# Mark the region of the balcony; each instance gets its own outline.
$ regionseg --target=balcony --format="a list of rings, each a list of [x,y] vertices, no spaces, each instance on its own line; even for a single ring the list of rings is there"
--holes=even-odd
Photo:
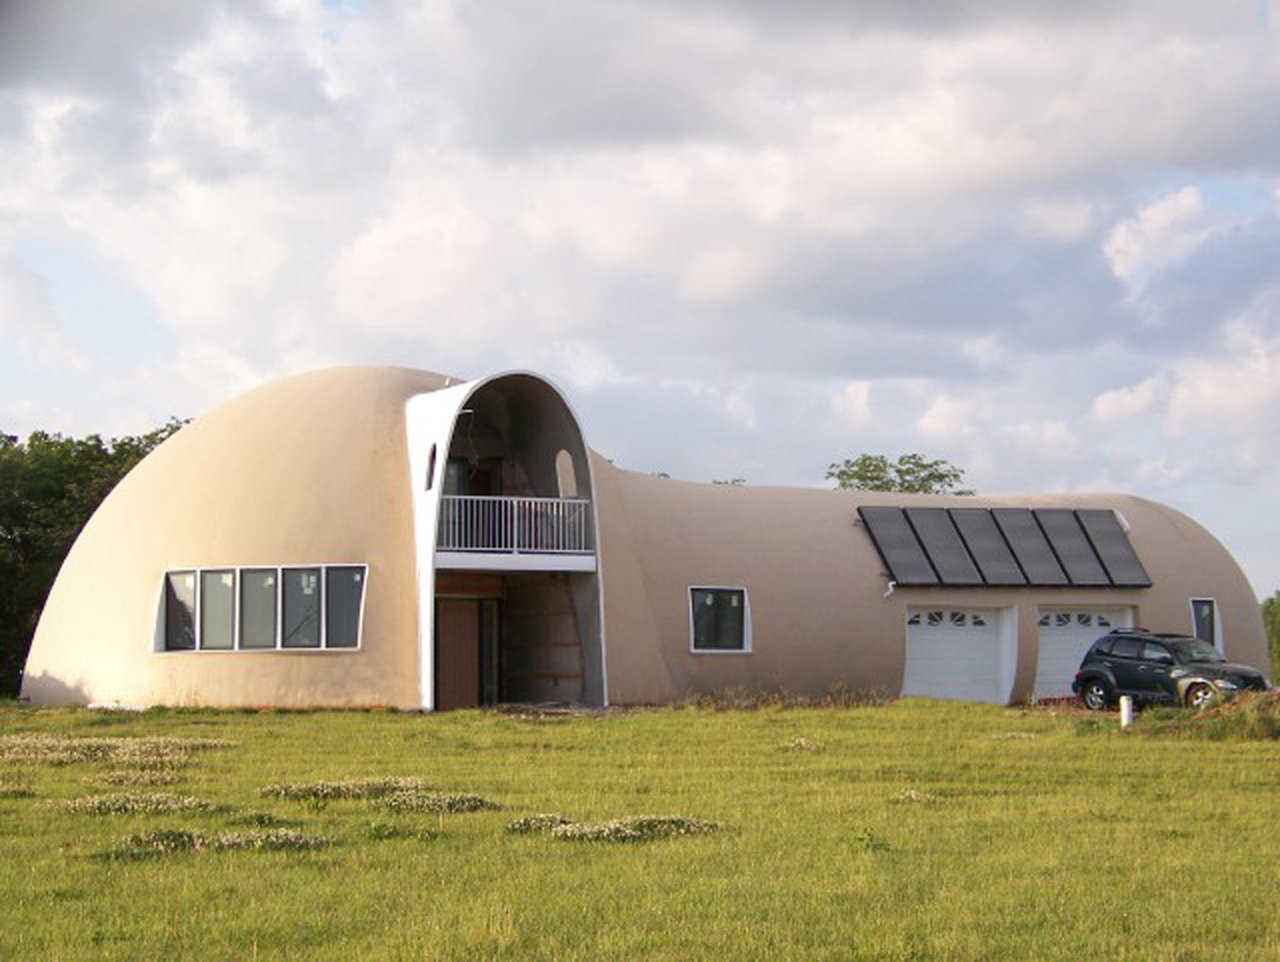
[[[593,540],[591,502],[587,499],[446,495],[441,498],[437,543],[437,568],[594,571],[596,566]]]

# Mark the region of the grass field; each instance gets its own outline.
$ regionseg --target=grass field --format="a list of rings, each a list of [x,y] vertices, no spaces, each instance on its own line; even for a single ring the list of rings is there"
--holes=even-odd
[[[667,709],[579,716],[495,713],[153,711],[140,714],[0,708],[0,958],[11,959],[1069,959],[1280,960],[1280,740],[1191,738],[1154,713],[1133,732],[1070,712],[909,701],[854,708]],[[376,799],[264,797],[263,787],[390,777],[417,778],[443,792],[481,796],[502,809],[440,814]],[[509,821],[545,811],[588,823],[641,814],[679,815],[718,823],[715,832],[633,842],[583,841],[505,831]],[[157,814],[96,814],[95,809],[179,805],[185,798],[198,807]],[[181,851],[147,853],[156,839]]]

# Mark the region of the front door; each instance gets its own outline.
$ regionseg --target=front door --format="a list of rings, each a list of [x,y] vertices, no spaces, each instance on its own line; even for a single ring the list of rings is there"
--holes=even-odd
[[[439,598],[436,603],[435,667],[436,681],[436,694],[435,707],[439,710],[474,707],[480,703],[481,690],[480,628],[479,603],[476,599]]]

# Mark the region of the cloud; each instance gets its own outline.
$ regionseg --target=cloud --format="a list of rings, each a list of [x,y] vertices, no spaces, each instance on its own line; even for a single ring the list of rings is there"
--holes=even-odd
[[[1164,387],[1162,379],[1155,375],[1128,386],[1107,390],[1095,396],[1091,406],[1092,416],[1097,420],[1103,422],[1132,417],[1147,412],[1152,406]]]
[[[1141,208],[1134,217],[1123,220],[1114,226],[1102,247],[1115,275],[1129,286],[1132,291],[1140,292],[1156,272],[1185,260],[1214,233],[1225,226],[1206,206],[1200,188],[1190,184]]]
[[[868,380],[847,382],[840,392],[831,398],[831,411],[837,423],[844,427],[859,428],[868,425],[872,420],[873,415],[870,403],[871,384]]]

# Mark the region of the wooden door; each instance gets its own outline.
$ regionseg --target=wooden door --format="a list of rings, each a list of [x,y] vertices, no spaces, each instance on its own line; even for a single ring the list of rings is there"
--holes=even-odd
[[[435,707],[440,710],[478,706],[480,698],[480,602],[476,599],[441,598],[436,601],[436,700]]]

